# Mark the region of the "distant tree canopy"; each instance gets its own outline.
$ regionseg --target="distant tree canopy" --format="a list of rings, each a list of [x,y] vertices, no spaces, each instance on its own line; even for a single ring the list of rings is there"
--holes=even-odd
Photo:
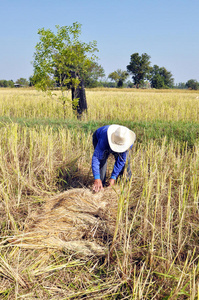
[[[129,65],[127,65],[127,72],[128,70],[129,74],[132,74],[132,78],[136,88],[139,88],[140,85],[143,84],[144,80],[147,79],[150,72],[150,57],[149,55],[145,53],[141,55],[138,54],[140,53],[135,53],[131,55],[131,57]]]
[[[83,74],[83,78],[85,85],[85,87],[89,87],[90,88],[98,86],[98,80],[104,78],[105,76],[105,72],[102,66],[100,65],[96,62],[91,62],[90,67],[88,69],[87,73]]]
[[[198,90],[199,88],[199,82],[195,81],[197,80],[191,79],[186,82],[186,87],[193,90]]]
[[[29,85],[29,81],[27,79],[23,78],[20,78],[16,80],[16,84],[18,84],[24,87],[30,86]]]
[[[131,59],[129,65],[127,65],[127,69],[129,73],[133,75],[132,78],[136,88],[138,88],[143,85],[145,80],[146,80],[150,83],[152,88],[160,89],[163,88],[172,88],[174,84],[174,80],[172,76],[171,72],[167,71],[165,67],[160,67],[156,65],[155,64],[152,68],[150,65],[151,64],[149,55],[145,53],[141,55],[137,54],[139,53],[135,53],[131,55]]]
[[[186,83],[180,82],[181,83],[177,83],[174,87],[174,88],[179,89],[186,89],[187,87],[186,88]]]
[[[0,87],[14,87],[14,83],[13,80],[6,80],[2,79],[4,80],[0,80]]]
[[[151,67],[150,76],[151,74],[150,79],[151,87],[154,88],[158,89],[165,88],[172,88],[174,84],[174,80],[172,76],[171,72],[167,71],[166,68],[162,67],[158,67],[157,65],[154,65],[152,69]]]
[[[52,89],[56,86],[60,87],[62,94],[60,98],[63,105],[64,113],[65,118],[65,109],[68,99],[64,92],[69,89],[73,90],[72,96],[77,96],[76,89],[84,89],[84,84],[83,80],[92,68],[93,64],[97,59],[94,53],[98,50],[96,46],[96,40],[87,44],[80,41],[79,37],[81,33],[81,24],[76,22],[71,26],[56,26],[57,32],[56,34],[49,29],[45,30],[45,28],[39,29],[38,33],[40,36],[40,41],[36,46],[36,51],[34,54],[34,60],[33,64],[34,70],[33,81],[36,87],[44,91]],[[80,104],[81,98],[73,98],[73,108],[78,114],[78,107]],[[85,93],[79,93],[79,96],[83,95]],[[87,109],[86,105],[85,109]]]
[[[123,87],[123,85],[126,79],[127,79],[129,75],[126,71],[122,71],[121,69],[117,69],[117,71],[115,71],[109,74],[108,77],[110,79],[116,82],[118,88],[119,87]]]

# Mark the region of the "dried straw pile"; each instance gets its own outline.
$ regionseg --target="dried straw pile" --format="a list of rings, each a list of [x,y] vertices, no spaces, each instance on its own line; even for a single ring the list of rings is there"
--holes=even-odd
[[[27,223],[25,233],[22,237],[15,242],[20,243],[20,247],[33,248],[38,248],[42,249],[47,248],[52,248],[73,251],[81,255],[87,256],[94,255],[102,256],[105,255],[108,242],[111,240],[114,232],[117,213],[117,205],[118,195],[115,189],[107,188],[96,194],[92,193],[89,189],[72,189],[48,199],[46,199],[44,206],[38,211],[31,215]]]

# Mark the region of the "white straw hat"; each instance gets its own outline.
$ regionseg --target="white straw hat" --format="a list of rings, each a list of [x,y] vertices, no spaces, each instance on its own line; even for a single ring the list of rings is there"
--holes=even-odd
[[[134,132],[130,130],[126,127],[124,126],[118,125],[112,124],[114,125],[110,125],[107,132],[109,145],[112,150],[113,151],[119,153],[125,152],[134,142],[136,140],[136,136]]]

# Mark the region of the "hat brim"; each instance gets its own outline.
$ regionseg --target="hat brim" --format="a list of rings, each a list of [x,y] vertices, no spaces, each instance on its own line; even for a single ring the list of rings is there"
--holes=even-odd
[[[117,144],[112,141],[112,134],[119,128],[117,127],[121,127],[121,125],[111,124],[113,125],[110,125],[107,132],[109,145],[112,151],[119,153],[122,153],[128,150],[130,147],[135,141],[136,140],[136,136],[134,132],[127,128],[127,135],[125,143],[122,145]]]

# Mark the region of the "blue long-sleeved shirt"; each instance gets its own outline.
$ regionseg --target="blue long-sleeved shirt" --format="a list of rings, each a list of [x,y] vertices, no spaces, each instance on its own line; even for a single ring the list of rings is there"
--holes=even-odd
[[[92,157],[92,170],[94,178],[95,179],[100,179],[100,163],[103,159],[107,159],[111,153],[115,154],[114,153],[111,149],[108,142],[107,130],[110,125],[106,125],[97,129],[96,134],[96,136],[98,141]],[[117,153],[119,154],[115,162],[113,170],[111,176],[112,179],[116,179],[123,168],[125,164],[127,156],[127,151],[122,153]],[[133,144],[132,146],[129,148],[132,148]]]

